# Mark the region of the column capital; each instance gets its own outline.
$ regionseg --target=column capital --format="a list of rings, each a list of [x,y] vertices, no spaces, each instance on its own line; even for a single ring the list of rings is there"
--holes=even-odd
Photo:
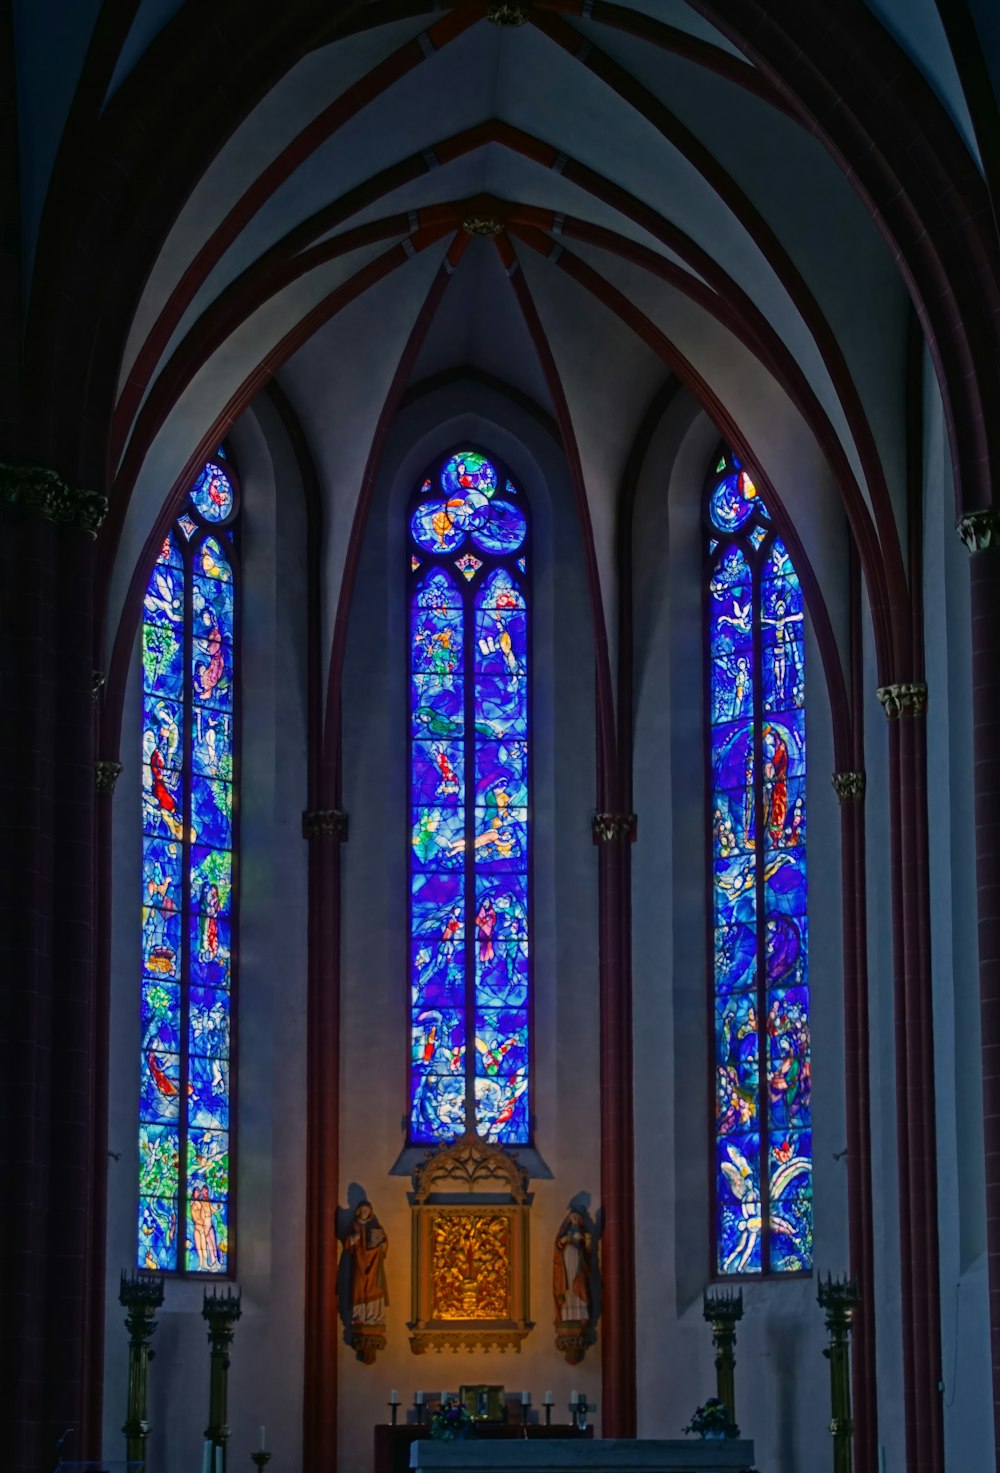
[[[337,810],[317,810],[302,811],[302,836],[308,840],[319,838],[332,838],[340,842],[346,842],[348,838],[348,814]]]
[[[972,554],[994,548],[1000,548],[1000,508],[991,507],[966,514],[959,519],[956,525],[958,533],[968,550]]]
[[[507,0],[491,0],[487,8],[487,19],[495,25],[506,28],[519,26],[525,23],[528,17],[528,8],[526,4],[511,3]]]
[[[593,843],[598,844],[614,842],[635,842],[637,835],[637,817],[634,813],[620,814],[599,812],[594,815],[592,823]]]
[[[886,685],[877,689],[876,694],[888,719],[893,719],[903,716],[914,716],[926,714],[928,694],[927,684],[921,682],[900,682]]]
[[[123,769],[122,763],[115,760],[98,760],[95,764],[95,781],[97,792],[101,794],[113,794],[116,782]]]
[[[95,538],[107,512],[108,502],[107,497],[95,492],[71,488],[56,471],[42,466],[20,466],[0,464],[0,503],[22,506],[36,511],[54,523],[73,527]]]
[[[866,790],[866,773],[862,770],[847,770],[832,773],[831,781],[841,802],[858,801],[864,798]]]

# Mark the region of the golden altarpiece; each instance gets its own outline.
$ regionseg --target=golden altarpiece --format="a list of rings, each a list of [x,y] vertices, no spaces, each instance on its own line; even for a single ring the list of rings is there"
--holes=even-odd
[[[532,1195],[528,1190],[528,1173],[504,1150],[469,1134],[440,1147],[415,1169],[410,1199],[412,1227],[412,1318],[409,1323],[411,1351],[492,1349],[520,1351],[521,1342],[533,1327],[529,1317],[529,1220]]]

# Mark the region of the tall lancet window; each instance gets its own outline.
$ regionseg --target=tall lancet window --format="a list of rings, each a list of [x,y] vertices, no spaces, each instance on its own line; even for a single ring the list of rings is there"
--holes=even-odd
[[[233,541],[239,494],[232,469],[221,449],[196,480],[183,510],[164,539],[146,589],[142,638],[142,942],[138,1262],[152,1269],[195,1273],[229,1273],[232,1268],[230,1161],[230,1043],[234,971],[235,855],[233,822],[238,712],[235,659],[238,572]]]
[[[525,498],[497,461],[469,448],[436,461],[410,503],[408,549],[410,712],[409,782],[411,806],[409,960],[411,1031],[409,1138],[415,1144],[455,1138],[469,1127],[492,1143],[525,1144],[530,1140],[529,1090],[530,992],[530,795],[528,522]]]
[[[716,1097],[714,1194],[715,1200],[715,1272],[720,1275],[760,1275],[809,1271],[812,1266],[812,1176],[806,892],[805,687],[802,591],[790,556],[751,480],[728,450],[719,459],[706,491],[706,608],[710,740],[709,817],[712,839],[713,987]]]

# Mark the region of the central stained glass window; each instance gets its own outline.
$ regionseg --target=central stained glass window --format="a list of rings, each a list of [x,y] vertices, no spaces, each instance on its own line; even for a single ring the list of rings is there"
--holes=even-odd
[[[476,1134],[495,1144],[528,1144],[530,1137],[529,1093],[530,977],[529,525],[524,496],[496,460],[470,448],[436,461],[410,502],[408,552],[410,699],[410,971],[411,1039],[409,1139],[417,1144],[459,1137],[473,1121]]]
[[[730,451],[721,454],[706,490],[708,687],[710,707],[710,818],[712,837],[713,983],[716,1053],[715,1171],[716,1273],[722,1275],[795,1273],[811,1270],[813,1234],[810,1047],[806,896],[806,769],[803,593],[788,551],[752,481]]]

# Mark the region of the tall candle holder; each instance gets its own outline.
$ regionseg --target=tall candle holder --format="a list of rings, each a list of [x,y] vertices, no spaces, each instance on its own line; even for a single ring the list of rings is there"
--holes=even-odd
[[[711,1325],[716,1353],[717,1398],[725,1405],[729,1421],[735,1425],[735,1361],[736,1325],[743,1317],[742,1289],[735,1291],[723,1290],[704,1293],[703,1308],[703,1317]]]
[[[208,1338],[211,1348],[210,1371],[210,1400],[209,1421],[204,1437],[221,1450],[221,1468],[217,1473],[227,1473],[227,1446],[231,1430],[227,1423],[228,1372],[230,1365],[230,1349],[234,1336],[236,1323],[241,1316],[241,1290],[226,1288],[221,1294],[214,1285],[211,1292],[205,1289],[202,1314],[208,1325]]]
[[[262,1473],[267,1464],[271,1458],[271,1453],[262,1449],[251,1453],[251,1458],[258,1470],[258,1473]]]
[[[126,1457],[128,1461],[145,1462],[145,1448],[150,1429],[147,1419],[148,1391],[148,1365],[155,1355],[148,1343],[156,1328],[155,1312],[163,1302],[164,1293],[162,1276],[142,1271],[128,1273],[122,1271],[119,1300],[127,1312],[125,1322],[129,1334],[127,1404],[126,1421],[122,1428],[126,1441]]]
[[[825,1283],[821,1278],[818,1284],[818,1303],[825,1312],[830,1341],[823,1353],[831,1363],[831,1420],[829,1425],[834,1441],[834,1473],[851,1473],[853,1465],[853,1424],[851,1406],[850,1377],[850,1336],[854,1311],[860,1302],[857,1286],[846,1278],[836,1281],[829,1274]]]

